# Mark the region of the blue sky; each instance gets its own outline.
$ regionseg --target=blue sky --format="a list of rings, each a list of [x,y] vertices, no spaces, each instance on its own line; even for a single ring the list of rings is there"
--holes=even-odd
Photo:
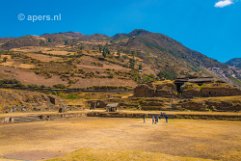
[[[103,33],[111,36],[117,33],[127,33],[135,29],[145,29],[154,32],[162,33],[175,39],[190,48],[201,52],[206,55],[222,62],[235,57],[241,57],[241,2],[238,0],[221,0],[221,3],[216,0],[91,0],[6,0],[2,0],[0,4],[0,37],[13,37],[27,35],[39,35],[45,33],[50,33],[70,31],[80,32],[84,34]],[[61,21],[39,21],[35,22],[29,21],[19,21],[16,16],[22,12],[25,16],[32,15],[50,15],[61,14]]]

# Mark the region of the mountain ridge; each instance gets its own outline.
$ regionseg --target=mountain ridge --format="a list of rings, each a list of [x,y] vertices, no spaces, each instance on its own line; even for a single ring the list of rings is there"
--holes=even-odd
[[[120,52],[130,55],[134,55],[134,57],[139,58],[152,70],[152,73],[160,78],[175,79],[176,77],[193,75],[202,76],[213,76],[226,81],[232,84],[237,85],[236,79],[241,80],[239,73],[236,69],[230,67],[226,64],[221,63],[214,59],[208,57],[201,53],[188,48],[179,42],[165,35],[159,33],[155,33],[142,29],[136,29],[129,33],[122,33],[111,36],[100,34],[85,35],[78,32],[62,32],[54,34],[45,34],[38,36],[25,36],[8,40],[2,43],[1,48],[4,50],[11,50],[15,48],[20,48],[26,46],[54,47],[57,45],[63,45],[68,46],[74,50],[78,50],[79,46],[85,47],[89,50],[96,49],[100,46],[107,45],[113,53]]]
[[[225,63],[225,64],[236,67],[236,68],[240,68],[241,70],[241,58],[234,58],[232,59],[231,59]]]

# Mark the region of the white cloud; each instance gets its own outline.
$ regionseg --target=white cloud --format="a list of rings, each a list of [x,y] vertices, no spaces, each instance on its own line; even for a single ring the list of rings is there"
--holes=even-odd
[[[217,8],[221,8],[234,4],[234,1],[232,0],[219,0],[219,1],[215,3],[215,7]]]

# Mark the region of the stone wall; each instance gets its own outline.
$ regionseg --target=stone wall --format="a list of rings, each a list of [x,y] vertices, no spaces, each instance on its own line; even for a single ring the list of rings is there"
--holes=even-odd
[[[182,85],[180,90],[181,92],[181,96],[185,98],[200,97],[200,86],[196,84],[192,83],[187,83],[189,82],[185,83],[186,84]]]
[[[226,83],[208,83],[200,85],[193,83],[188,82],[183,84],[181,87],[179,93],[176,86],[173,82],[169,81],[159,81],[151,84],[146,84],[138,85],[134,90],[134,97],[161,97],[172,98],[179,97],[179,96],[184,98],[203,97],[207,97],[226,96],[230,96],[241,95],[241,91],[238,89],[233,87]]]
[[[58,105],[62,103],[60,99],[55,96],[42,93],[38,92],[27,91],[21,90],[4,89],[0,89],[0,113],[18,112],[37,111],[46,111],[55,109]]]
[[[137,97],[154,97],[155,95],[155,89],[149,85],[143,84],[142,85],[138,85],[134,90],[134,96]]]
[[[219,87],[221,88],[202,88],[200,91],[200,96],[204,97],[208,97],[223,96],[230,96],[241,95],[241,91],[239,89],[233,88],[225,88]]]
[[[188,101],[182,102],[179,104],[182,108],[186,110],[197,111],[208,111],[229,112],[234,112],[241,111],[241,101],[231,102],[233,101],[225,101],[219,100],[221,101],[215,101],[209,100],[202,102],[197,102],[190,100]]]
[[[153,94],[157,97],[166,97],[168,98],[177,97],[177,92],[176,85],[173,83],[162,83],[164,84],[159,84],[155,85],[156,89],[155,94]]]

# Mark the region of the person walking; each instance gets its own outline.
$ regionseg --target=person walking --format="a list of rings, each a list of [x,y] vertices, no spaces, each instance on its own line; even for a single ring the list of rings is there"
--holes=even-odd
[[[158,118],[159,120],[158,115],[156,115],[155,118],[156,125],[158,122]]]
[[[168,122],[168,115],[166,114],[164,115],[166,122],[167,124]]]
[[[155,118],[153,114],[152,119],[152,124],[155,124]]]
[[[143,123],[147,122],[146,121],[146,115],[144,113],[143,118]]]
[[[159,116],[160,121],[163,116],[163,113],[161,112]]]

